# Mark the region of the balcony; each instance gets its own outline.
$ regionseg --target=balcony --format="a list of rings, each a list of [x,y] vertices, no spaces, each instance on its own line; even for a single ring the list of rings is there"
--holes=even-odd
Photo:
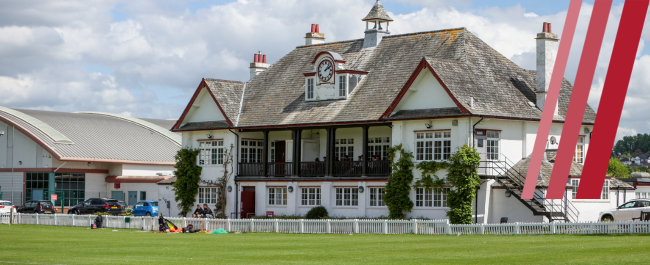
[[[277,163],[271,162],[267,163],[267,172],[265,175],[264,163],[239,163],[239,176],[246,177],[325,177],[329,176],[336,177],[360,177],[364,176],[363,171],[363,165],[362,161],[334,161],[332,164],[332,173],[328,174],[328,167],[327,162],[300,162],[300,166],[298,174],[294,174],[293,169],[293,162],[287,162]],[[379,161],[368,161],[366,169],[365,176],[382,177],[390,175],[390,161],[385,160]]]

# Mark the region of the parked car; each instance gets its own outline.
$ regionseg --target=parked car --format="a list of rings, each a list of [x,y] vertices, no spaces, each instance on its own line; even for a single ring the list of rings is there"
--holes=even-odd
[[[16,210],[19,213],[26,213],[47,214],[53,214],[55,213],[54,206],[51,201],[45,200],[30,200]]]
[[[74,206],[69,208],[68,214],[94,214],[100,212],[104,212],[108,213],[112,215],[122,215],[122,207],[117,200],[113,199],[101,198],[91,198]]]
[[[122,212],[121,215],[127,215],[127,209],[129,209],[129,205],[126,202],[122,201],[118,201],[118,202],[122,208]]]
[[[14,207],[10,201],[2,200],[0,200],[0,214],[9,214],[12,210]]]
[[[158,214],[158,202],[156,201],[139,201],[133,208],[133,215],[136,216],[157,216]]]
[[[615,208],[610,209],[600,212],[599,216],[601,221],[632,221],[633,218],[639,218],[642,212],[650,212],[650,199],[636,199],[625,203]]]

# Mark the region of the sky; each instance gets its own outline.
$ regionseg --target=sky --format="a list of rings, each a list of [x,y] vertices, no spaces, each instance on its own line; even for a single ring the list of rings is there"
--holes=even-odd
[[[247,81],[253,54],[261,50],[272,64],[296,47],[304,44],[304,37],[312,23],[318,23],[328,42],[362,38],[365,25],[361,20],[373,6],[375,0],[185,0],[181,1],[161,0],[25,0],[21,1],[0,1],[0,106],[15,108],[72,112],[77,111],[103,111],[145,118],[178,119],[203,77]],[[569,0],[524,1],[520,0],[482,1],[460,0],[382,0],[382,4],[394,20],[389,26],[392,34],[465,27],[495,49],[525,69],[535,69],[535,34],[541,31],[543,21],[552,23],[554,33],[561,35]],[[644,113],[650,113],[650,95],[646,90],[650,85],[650,52],[644,48],[645,41],[650,39],[647,23],[642,37],[617,136],[650,133],[650,118],[645,118]],[[589,100],[590,107],[597,109],[623,6],[623,0],[614,0]],[[565,75],[570,81],[574,81],[594,0],[583,2],[577,29]]]

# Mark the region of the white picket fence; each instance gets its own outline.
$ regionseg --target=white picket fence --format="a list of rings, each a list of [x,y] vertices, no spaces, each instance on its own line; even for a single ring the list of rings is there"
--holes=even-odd
[[[517,223],[495,224],[475,224],[461,225],[449,224],[448,220],[386,220],[364,219],[322,219],[314,220],[296,219],[292,220],[278,219],[219,219],[179,218],[165,218],[180,228],[191,224],[196,228],[202,228],[209,231],[221,228],[229,232],[282,233],[327,234],[407,234],[440,235],[529,235],[556,234],[623,234],[650,233],[650,222],[594,222],[572,223]],[[91,215],[73,215],[61,214],[49,215],[27,214],[14,214],[13,219],[13,224],[89,227],[97,216]],[[158,231],[158,222],[157,217],[138,217],[104,216],[103,227],[117,229],[139,229],[147,231]],[[10,215],[0,215],[0,223],[9,224]]]

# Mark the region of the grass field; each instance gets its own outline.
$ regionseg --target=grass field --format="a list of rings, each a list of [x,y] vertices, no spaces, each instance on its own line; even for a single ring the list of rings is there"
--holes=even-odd
[[[85,228],[39,226],[31,225],[0,225],[0,263],[58,264],[147,263],[180,264],[231,263],[345,263],[416,263],[420,264],[435,263],[489,264],[578,263],[590,264],[599,263],[621,264],[626,263],[647,263],[650,259],[650,235],[581,235],[562,236],[556,235],[538,236],[442,236],[408,235],[359,235],[264,234],[259,233],[217,235],[195,234],[157,234],[132,230],[121,230],[114,232],[110,229],[92,230]]]

